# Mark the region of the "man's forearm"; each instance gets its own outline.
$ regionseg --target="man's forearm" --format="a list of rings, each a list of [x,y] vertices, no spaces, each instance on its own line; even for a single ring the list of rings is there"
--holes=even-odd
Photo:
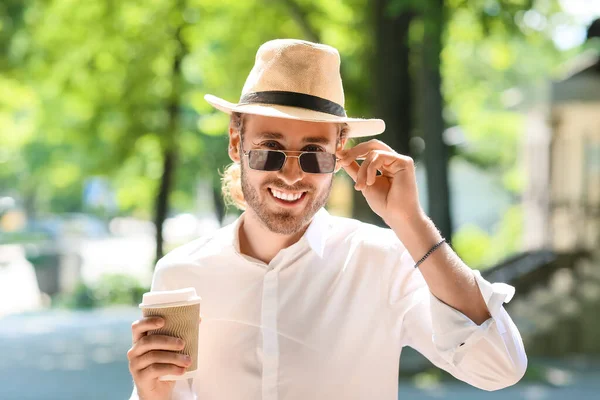
[[[479,326],[488,319],[490,315],[473,274],[470,269],[447,244],[443,244],[427,257],[425,261],[420,264],[419,268],[432,294],[443,302],[464,314]],[[443,238],[433,223],[423,212],[407,218],[400,218],[394,221],[387,222],[407,249],[413,260],[419,260],[437,243]]]

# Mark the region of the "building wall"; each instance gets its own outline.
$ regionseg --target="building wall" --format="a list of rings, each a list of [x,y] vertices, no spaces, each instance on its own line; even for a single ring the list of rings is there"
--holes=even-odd
[[[552,247],[559,251],[568,251],[580,249],[593,249],[597,246],[600,232],[600,101],[593,103],[568,103],[554,106],[551,111],[553,132],[550,150],[550,230]]]
[[[552,247],[549,225],[549,205],[550,199],[549,195],[550,181],[550,148],[552,133],[549,115],[549,107],[541,103],[528,112],[525,119],[525,133],[524,148],[521,155],[525,171],[527,177],[522,200],[524,215],[524,225],[523,246],[524,250],[534,250]]]

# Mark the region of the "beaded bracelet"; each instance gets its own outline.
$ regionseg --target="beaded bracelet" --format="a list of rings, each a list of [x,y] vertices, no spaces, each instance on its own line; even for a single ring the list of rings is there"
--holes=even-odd
[[[434,245],[421,259],[416,263],[414,267],[416,268],[430,255],[440,246],[445,242],[446,242],[446,239],[444,237],[440,242]]]

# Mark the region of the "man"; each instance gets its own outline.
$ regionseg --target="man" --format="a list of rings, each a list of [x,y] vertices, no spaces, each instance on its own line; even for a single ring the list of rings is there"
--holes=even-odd
[[[171,337],[144,334],[162,325],[162,321],[148,317],[132,324],[133,344],[128,356],[136,389],[131,397],[148,400],[169,399],[397,399],[399,358],[402,346],[410,346],[459,379],[485,390],[495,390],[517,383],[528,365],[520,334],[501,304],[510,300],[515,290],[506,284],[491,284],[465,265],[440,236],[419,205],[413,160],[397,153],[380,141],[369,141],[343,151],[347,138],[379,134],[384,130],[384,121],[346,118],[338,52],[333,47],[296,40],[275,40],[262,45],[237,105],[209,95],[205,98],[216,108],[231,114],[228,152],[234,163],[224,177],[224,191],[246,211],[235,223],[177,249],[158,262],[151,290],[167,290],[193,286],[202,298],[198,366],[194,379],[175,383],[158,381],[158,376],[183,373],[190,362],[172,351],[183,348]],[[335,172],[344,167],[372,208],[392,229],[384,229],[353,220],[330,216],[324,209]],[[362,165],[354,160],[364,158]]]

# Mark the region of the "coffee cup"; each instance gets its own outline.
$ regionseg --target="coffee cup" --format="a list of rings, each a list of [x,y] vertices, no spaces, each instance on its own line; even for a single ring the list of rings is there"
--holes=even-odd
[[[162,381],[184,380],[193,376],[197,368],[198,344],[198,335],[201,299],[196,293],[194,287],[180,289],[167,291],[153,291],[144,294],[142,302],[139,306],[142,310],[143,316],[148,317],[157,316],[163,318],[165,322],[164,326],[158,329],[149,331],[148,335],[158,334],[181,338],[185,344],[185,348],[176,352],[187,355],[191,357],[192,362],[183,375],[166,375],[159,378]]]

